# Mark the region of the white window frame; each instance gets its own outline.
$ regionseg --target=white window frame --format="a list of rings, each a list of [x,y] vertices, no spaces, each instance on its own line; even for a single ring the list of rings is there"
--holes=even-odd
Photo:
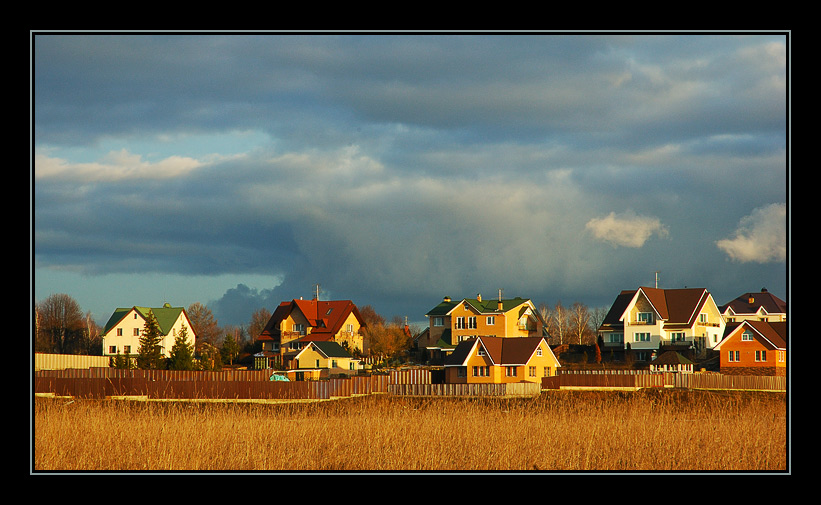
[[[486,319],[486,325],[490,326],[491,325],[495,325],[495,316],[487,316]]]
[[[634,342],[650,342],[651,339],[650,332],[635,332],[634,335]],[[647,336],[644,339],[643,336]]]

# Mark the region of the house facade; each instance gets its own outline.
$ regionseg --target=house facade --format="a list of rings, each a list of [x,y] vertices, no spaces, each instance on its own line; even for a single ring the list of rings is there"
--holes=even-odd
[[[546,337],[545,322],[531,300],[517,297],[506,299],[483,299],[479,293],[476,298],[464,298],[457,301],[447,297],[425,315],[429,320],[429,327],[417,341],[420,348],[425,348],[431,356],[443,358],[452,352],[460,342],[481,336],[505,338],[528,337]]]
[[[328,374],[352,374],[362,368],[360,360],[353,357],[338,343],[330,341],[315,341],[309,343],[300,350],[286,353],[286,366],[287,370],[304,371],[311,370],[324,371]]]
[[[351,353],[364,352],[364,337],[361,331],[365,324],[355,304],[349,300],[324,301],[315,299],[309,300],[297,299],[281,303],[274,311],[265,327],[257,338],[262,344],[262,350],[259,354],[257,367],[276,368],[284,366],[283,357],[288,352],[301,350],[312,342],[334,342]]]
[[[747,320],[767,321],[778,322],[787,320],[787,303],[771,293],[765,287],[759,292],[753,292],[745,293],[724,305],[720,306],[720,311],[722,315],[727,323],[736,322]]]
[[[461,341],[445,360],[445,383],[493,383],[532,382],[540,383],[542,378],[556,375],[560,363],[551,350],[545,337],[529,337],[513,338],[481,336]]]
[[[607,350],[630,351],[632,358],[643,361],[649,361],[661,350],[691,350],[695,356],[704,356],[708,350],[716,346],[723,337],[725,322],[711,294],[704,288],[668,289],[641,287],[635,290],[625,290],[619,294],[597,331],[603,346],[602,353]]]
[[[760,375],[781,376],[786,375],[787,365],[787,323],[783,321],[772,322],[768,321],[745,320],[740,322],[728,323],[722,340],[715,348],[720,358],[720,373],[730,375]]]
[[[140,340],[149,312],[153,313],[157,320],[162,336],[162,353],[165,357],[169,357],[176,338],[184,326],[186,331],[189,344],[195,346],[196,336],[184,307],[174,307],[166,303],[162,307],[154,308],[136,306],[129,308],[117,308],[110,317],[103,330],[103,356],[130,355],[135,356],[139,353]]]

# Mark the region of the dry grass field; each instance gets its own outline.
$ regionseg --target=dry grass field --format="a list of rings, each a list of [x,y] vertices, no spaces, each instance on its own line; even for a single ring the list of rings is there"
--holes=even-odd
[[[672,390],[646,390],[635,392],[592,392],[550,391],[532,399],[497,399],[400,398],[382,395],[309,403],[275,404],[235,403],[182,403],[109,400],[102,401],[35,398],[33,471],[290,471],[529,471],[755,471],[778,472],[787,470],[787,407],[784,393],[708,392]]]

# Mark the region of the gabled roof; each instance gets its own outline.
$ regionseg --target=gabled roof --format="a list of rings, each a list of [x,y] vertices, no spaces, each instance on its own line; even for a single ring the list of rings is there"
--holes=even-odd
[[[349,300],[326,301],[314,299],[310,300],[295,299],[288,302],[283,302],[277,307],[260,335],[263,340],[280,335],[280,323],[295,311],[299,311],[307,321],[311,329],[311,334],[318,338],[322,333],[331,336],[339,332],[350,314],[354,314],[362,327],[366,325],[355,304]]]
[[[155,308],[136,306],[129,308],[117,308],[106,323],[103,333],[105,334],[122,321],[122,319],[132,311],[136,311],[144,320],[148,318],[148,313],[152,312],[157,320],[160,330],[163,335],[168,335],[174,325],[182,313],[188,322],[187,314],[183,307],[173,307],[166,303],[163,307]],[[193,332],[189,321],[187,326],[189,333]]]
[[[636,290],[626,290],[621,292],[605,317],[600,329],[610,329],[623,326],[623,321],[628,307],[641,295],[647,299],[656,313],[657,318],[663,320],[668,324],[680,324],[689,326],[693,324],[698,314],[709,297],[709,292],[703,288],[664,289],[660,288],[641,287]]]
[[[772,349],[781,349],[786,350],[787,346],[787,323],[783,321],[777,322],[773,322],[753,320],[745,320],[740,322],[728,323],[725,328],[724,337],[713,349],[720,350],[722,346],[729,341],[732,335],[739,335],[748,329],[760,343]]]
[[[326,358],[351,358],[352,356],[338,343],[331,341],[313,341],[307,346],[298,352],[297,356],[309,349],[311,349],[319,353]]]
[[[650,363],[653,365],[666,365],[693,364],[693,362],[679,353],[674,351],[666,351],[659,356]]]
[[[719,307],[720,313],[749,314],[754,314],[763,309],[767,313],[771,314],[776,313],[787,313],[787,303],[763,288],[761,291],[756,293],[752,292],[745,293],[731,301]]]
[[[546,340],[542,337],[490,337],[482,336],[460,342],[452,354],[445,359],[445,366],[464,366],[468,358],[480,347],[484,349],[492,364],[496,366],[521,366],[529,362],[541,342],[544,342],[546,351],[552,353]]]

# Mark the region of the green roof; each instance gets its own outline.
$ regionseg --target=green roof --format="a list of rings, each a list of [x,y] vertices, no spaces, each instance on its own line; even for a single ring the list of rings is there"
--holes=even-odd
[[[156,318],[161,331],[163,335],[167,335],[170,331],[184,309],[183,307],[171,307],[168,303],[162,307],[154,308],[136,306],[129,308],[117,308],[107,322],[104,329],[104,333],[108,333],[109,330],[115,326],[132,310],[136,310],[142,317],[147,319],[149,312],[152,312]]]
[[[498,299],[484,299],[480,301],[477,299],[466,298],[458,301],[444,301],[440,303],[425,315],[430,316],[445,315],[463,301],[468,304],[479,313],[498,313]],[[529,300],[519,297],[507,299],[502,299],[502,310],[506,312],[528,301]]]

